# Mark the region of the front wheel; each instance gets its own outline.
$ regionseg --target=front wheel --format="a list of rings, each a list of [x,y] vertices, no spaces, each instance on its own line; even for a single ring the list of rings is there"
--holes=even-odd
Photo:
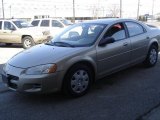
[[[27,36],[22,39],[23,48],[26,49],[31,47],[35,45],[34,41],[33,40],[30,36]]]
[[[144,64],[148,67],[150,67],[154,66],[157,62],[158,56],[158,48],[154,45],[152,45],[149,50],[145,61],[144,60]]]
[[[67,73],[64,79],[63,88],[63,92],[68,95],[74,97],[78,97],[83,95],[87,93],[90,87],[93,80],[92,72],[90,68],[87,66],[82,64],[78,64],[78,65],[73,66]]]

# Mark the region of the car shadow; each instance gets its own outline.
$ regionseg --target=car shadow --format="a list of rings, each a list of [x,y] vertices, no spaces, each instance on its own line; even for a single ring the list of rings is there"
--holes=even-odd
[[[23,48],[22,44],[14,44],[8,45],[4,43],[0,43],[0,47],[3,48]]]
[[[137,65],[127,69],[110,75],[102,79],[95,82],[92,87],[88,94],[85,95],[78,98],[78,99],[82,99],[85,98],[87,99],[88,97],[92,97],[100,91],[98,90],[102,90],[102,92],[104,87],[106,89],[107,87],[115,85],[121,83],[125,82],[124,80],[123,82],[123,77],[125,77],[125,74],[133,75],[137,72],[143,71],[145,69],[143,65],[139,64],[141,65]],[[24,101],[33,103],[34,101],[34,103],[38,101],[40,103],[45,103],[43,102],[52,103],[54,102],[57,103],[63,102],[70,101],[77,99],[77,98],[75,98],[69,97],[60,92],[55,93],[43,94],[37,94],[21,93],[13,92],[14,95],[13,95],[16,99],[18,98],[23,100]],[[121,80],[118,79],[121,78]]]
[[[123,81],[118,79],[126,76],[124,75],[130,75],[135,74],[146,69],[146,67],[142,64],[138,64],[134,66],[133,66],[118,72],[114,73],[103,78],[94,82],[96,83],[93,85],[94,89],[102,89],[103,85],[105,87],[106,85],[111,86],[115,84],[117,84]]]
[[[84,95],[85,96],[79,97],[78,99],[82,100],[83,99],[87,99],[92,98],[94,99],[95,94],[97,95],[102,93],[105,91],[106,93],[109,89],[110,93],[114,88],[115,90],[115,86],[120,86],[121,84],[125,84],[127,85],[129,81],[132,82],[136,80],[132,80],[134,79],[139,79],[137,78],[138,77],[134,78],[134,76],[138,75],[142,75],[145,71],[145,73],[149,73],[155,71],[157,71],[157,68],[160,67],[160,65],[159,61],[155,67],[149,68],[145,69],[147,68],[142,64],[139,64],[121,71],[118,72],[107,76],[100,80],[94,81],[96,82],[92,85],[91,89],[88,94]],[[32,103],[34,103],[36,104],[38,100],[38,103],[45,103],[43,102],[51,103],[55,102],[56,103],[64,103],[62,102],[66,103],[67,101],[71,101],[76,99],[78,98],[74,98],[74,99],[70,97],[66,96],[60,92],[55,93],[43,94],[35,94],[23,93],[13,92],[9,91],[9,93],[12,97],[11,96],[12,100],[17,99],[18,99],[21,101]],[[127,88],[125,88],[128,90],[131,88]],[[160,60],[160,58],[159,57],[158,61]],[[134,87],[132,88],[133,90],[134,88]],[[131,78],[133,77],[133,79]],[[110,94],[112,94],[111,92]]]

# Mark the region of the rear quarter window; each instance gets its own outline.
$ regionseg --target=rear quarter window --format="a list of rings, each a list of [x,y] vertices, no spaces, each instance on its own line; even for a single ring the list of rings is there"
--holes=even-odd
[[[60,22],[56,20],[52,20],[52,27],[58,27],[62,28],[63,26]]]

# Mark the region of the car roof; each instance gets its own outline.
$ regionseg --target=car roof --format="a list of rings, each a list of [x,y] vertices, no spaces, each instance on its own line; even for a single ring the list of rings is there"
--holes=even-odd
[[[0,21],[26,21],[23,19],[0,19]]]
[[[38,19],[32,19],[32,21],[35,20],[61,20],[63,19],[53,18],[40,18]]]
[[[129,19],[117,18],[107,18],[103,19],[99,19],[86,21],[83,23],[93,23],[104,24],[108,24],[116,22],[132,21],[137,22],[139,23],[139,22],[133,19]]]

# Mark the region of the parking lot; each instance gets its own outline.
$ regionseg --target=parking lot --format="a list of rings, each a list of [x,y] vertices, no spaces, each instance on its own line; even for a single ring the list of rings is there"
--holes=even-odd
[[[0,80],[0,119],[4,120],[19,119],[27,120],[30,119],[35,120],[39,119],[56,120],[102,120],[160,120],[152,118],[160,118],[156,116],[159,112],[160,98],[160,78],[159,74],[160,68],[160,57],[157,64],[155,67],[147,69],[140,64],[128,69],[109,76],[103,79],[96,82],[88,94],[80,98],[74,99],[64,97],[61,93],[56,93],[44,95],[32,95],[13,92],[9,90],[2,84],[1,77]],[[1,44],[0,49],[0,73],[4,63],[15,54],[23,50],[22,46],[20,45],[5,46],[4,44]]]
[[[14,44],[10,46],[8,46],[2,43],[0,43],[0,64],[3,64],[12,57],[12,56],[21,51],[25,49],[22,48],[22,45],[18,44]]]

